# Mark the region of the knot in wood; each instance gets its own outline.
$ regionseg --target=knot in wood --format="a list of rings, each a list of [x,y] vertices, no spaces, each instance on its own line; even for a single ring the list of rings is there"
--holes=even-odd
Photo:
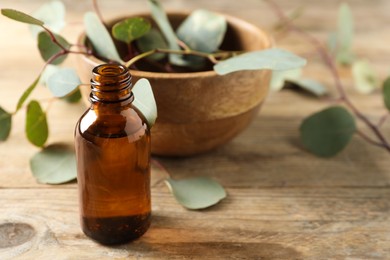
[[[25,243],[35,236],[36,232],[34,228],[30,225],[25,223],[2,223],[4,224],[0,224],[0,248],[5,248],[17,246]]]

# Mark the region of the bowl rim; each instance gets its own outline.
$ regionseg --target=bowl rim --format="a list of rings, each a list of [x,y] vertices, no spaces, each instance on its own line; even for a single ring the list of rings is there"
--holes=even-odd
[[[196,72],[186,72],[182,73],[170,72],[154,72],[148,71],[134,70],[130,69],[131,75],[135,77],[153,79],[180,79],[184,78],[188,79],[195,78],[204,78],[220,76],[213,70],[204,71]],[[266,31],[251,23],[241,18],[226,14],[217,12],[215,12],[225,17],[228,23],[232,23],[241,28],[249,28],[249,29],[257,32],[257,35],[261,35],[264,40],[266,46],[264,49],[272,48],[274,45],[274,41],[272,37]],[[120,16],[109,19],[106,23],[110,24],[115,21],[121,20],[129,17],[140,16],[151,16],[150,12],[140,12],[138,13],[134,13],[124,16]],[[91,56],[83,55],[80,57],[87,62],[92,62],[96,65],[104,63],[105,62],[101,60],[92,55]],[[184,11],[168,11],[167,16],[187,16],[192,12]],[[86,36],[84,30],[79,36],[77,41],[79,45],[83,45]]]

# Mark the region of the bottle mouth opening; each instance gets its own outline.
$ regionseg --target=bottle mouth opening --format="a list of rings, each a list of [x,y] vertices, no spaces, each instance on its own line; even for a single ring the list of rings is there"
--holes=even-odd
[[[110,77],[119,77],[129,73],[129,71],[125,66],[117,64],[102,64],[95,67],[92,72],[93,74],[93,76]]]

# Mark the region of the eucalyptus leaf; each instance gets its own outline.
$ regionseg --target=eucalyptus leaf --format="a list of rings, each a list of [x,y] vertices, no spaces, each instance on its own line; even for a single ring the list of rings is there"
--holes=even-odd
[[[191,49],[204,52],[211,53],[215,52],[221,44],[224,38],[227,28],[227,24],[226,20],[223,16],[209,11],[203,10],[196,10],[189,15],[179,27],[177,30],[177,34],[178,38],[187,44]]]
[[[150,6],[151,10],[152,17],[157,24],[168,43],[170,50],[180,50],[180,46],[179,46],[177,37],[173,29],[163,8],[158,0],[149,0],[148,2]],[[181,55],[174,54],[170,54],[169,59],[172,64],[180,66],[185,66],[189,64],[185,60]]]
[[[43,31],[38,34],[38,48],[42,57],[44,61],[48,61],[50,58],[58,53],[62,50],[58,45],[53,42],[48,32],[44,31]],[[53,34],[56,39],[61,45],[67,49],[71,46],[62,36],[55,34]],[[51,64],[57,65],[62,63],[66,58],[68,54],[60,56],[51,62]]]
[[[114,42],[105,26],[102,23],[96,14],[92,12],[87,12],[84,16],[84,24],[88,38],[91,42],[94,48],[98,55],[107,59],[119,62],[121,62],[121,59],[116,49]]]
[[[323,96],[327,94],[327,90],[325,86],[321,83],[315,80],[311,79],[299,79],[291,81],[294,85],[316,96]]]
[[[57,65],[47,64],[45,68],[41,75],[40,79],[39,80],[39,84],[46,86],[47,86],[47,82],[49,77],[53,74],[59,70],[60,70],[60,67],[56,66]]]
[[[63,97],[71,93],[77,89],[77,88],[81,83],[76,71],[72,68],[61,68],[50,76],[47,81],[47,86],[52,93],[55,97]]]
[[[327,41],[327,46],[330,52],[333,53],[337,50],[337,44],[338,46],[337,40],[337,36],[336,32],[333,32],[329,33]]]
[[[135,40],[143,36],[150,30],[151,26],[150,22],[144,19],[145,18],[136,17],[132,17],[134,18],[129,18],[123,21],[121,21],[115,24],[112,29],[112,34],[114,38],[118,40],[126,43],[129,44],[134,40]]]
[[[368,94],[370,93],[379,87],[379,81],[377,76],[374,70],[370,64],[368,62],[364,61],[355,61],[352,67],[352,73],[356,90],[363,94]]]
[[[151,128],[154,124],[156,120],[157,116],[157,108],[152,89],[150,84],[148,80],[144,78],[140,78],[136,83],[132,90],[134,97],[133,105],[142,113],[147,121],[149,128]]]
[[[346,147],[356,130],[356,125],[353,116],[343,107],[336,106],[325,109],[310,116],[303,121],[300,128],[300,133],[301,139],[305,148],[312,153],[318,156],[325,157],[330,157],[335,155]]]
[[[273,91],[279,91],[283,88],[285,81],[290,80],[288,81],[293,81],[299,79],[302,73],[302,69],[298,67],[298,69],[287,70],[279,71],[273,71],[272,74],[270,85],[270,89]]]
[[[76,103],[80,101],[82,97],[81,94],[80,89],[78,88],[74,90],[74,91],[67,95],[62,98],[65,101],[69,103]]]
[[[339,47],[343,50],[350,50],[352,45],[354,32],[354,26],[352,13],[350,8],[348,4],[346,3],[342,3],[339,8],[338,21],[338,34],[337,38],[338,38]]]
[[[347,51],[339,50],[336,58],[337,62],[344,65],[348,65],[352,64],[355,60],[355,56],[351,51]]]
[[[8,137],[10,133],[12,124],[12,114],[11,114],[6,111],[1,107],[0,108],[0,141],[5,141]]]
[[[233,72],[244,70],[260,70],[264,69],[275,70],[287,70],[296,69],[302,67],[306,65],[306,60],[292,53],[281,49],[273,48],[259,51],[255,51],[246,53],[221,61],[213,66],[216,73],[220,75],[224,75]]]
[[[19,99],[17,105],[16,109],[15,113],[16,112],[22,107],[24,103],[31,93],[34,90],[38,83],[40,79],[40,74],[28,88],[27,88]]]
[[[226,193],[224,189],[220,184],[210,178],[202,177],[188,179],[176,180],[169,178],[166,181],[167,184],[174,196],[177,201],[183,206],[189,209],[201,209],[209,207],[214,205],[226,197]]]
[[[65,25],[65,5],[60,1],[51,1],[41,6],[38,10],[33,13],[33,17],[34,17],[44,22],[45,26],[55,33],[59,33]],[[30,29],[35,39],[39,33],[44,30],[42,27],[30,26]]]
[[[20,22],[34,25],[43,26],[44,24],[44,22],[29,15],[19,11],[11,9],[1,9],[1,14],[9,18]]]
[[[25,131],[28,139],[31,143],[41,148],[45,143],[48,137],[48,127],[46,118],[46,114],[43,111],[40,105],[37,101],[33,100],[28,104],[27,108],[26,123],[26,127]]]
[[[384,102],[386,107],[390,112],[390,77],[389,77],[384,81],[383,86],[383,92]]]
[[[339,6],[338,21],[338,25],[337,40],[338,46],[337,61],[343,64],[350,64],[354,61],[354,56],[352,52],[352,46],[354,31],[354,23],[352,13],[350,8],[348,4],[344,3]]]
[[[52,184],[59,184],[71,181],[75,179],[77,174],[76,165],[76,160],[74,151],[67,146],[63,145],[55,144],[57,145],[50,145],[34,155],[30,160],[30,167],[34,177],[36,178],[39,183]]]
[[[138,49],[143,53],[149,51],[156,49],[167,49],[169,48],[166,42],[161,33],[157,30],[152,28],[149,32],[142,37],[140,38],[136,41]],[[166,54],[162,53],[156,53],[152,55],[147,57],[147,59],[158,60],[165,58]]]

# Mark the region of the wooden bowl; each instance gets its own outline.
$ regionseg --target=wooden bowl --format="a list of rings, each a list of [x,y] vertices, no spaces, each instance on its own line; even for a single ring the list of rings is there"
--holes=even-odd
[[[134,82],[141,78],[147,78],[152,86],[157,104],[158,112],[158,118],[155,125],[152,129],[152,153],[156,155],[171,156],[185,156],[203,153],[226,143],[246,128],[256,115],[267,94],[271,72],[267,70],[257,71],[242,71],[220,76],[213,71],[181,73],[166,73],[130,70]],[[228,30],[221,49],[253,51],[272,47],[272,40],[266,33],[250,23],[234,17],[224,15],[228,23]],[[92,68],[104,62],[94,57],[78,55],[78,71],[83,82],[89,82]],[[169,13],[168,17],[175,28],[188,14],[184,13]],[[83,99],[88,100],[89,89],[82,88]],[[79,44],[85,44],[85,33],[79,37]],[[132,16],[149,16],[144,14]],[[121,19],[116,19],[112,24]]]

